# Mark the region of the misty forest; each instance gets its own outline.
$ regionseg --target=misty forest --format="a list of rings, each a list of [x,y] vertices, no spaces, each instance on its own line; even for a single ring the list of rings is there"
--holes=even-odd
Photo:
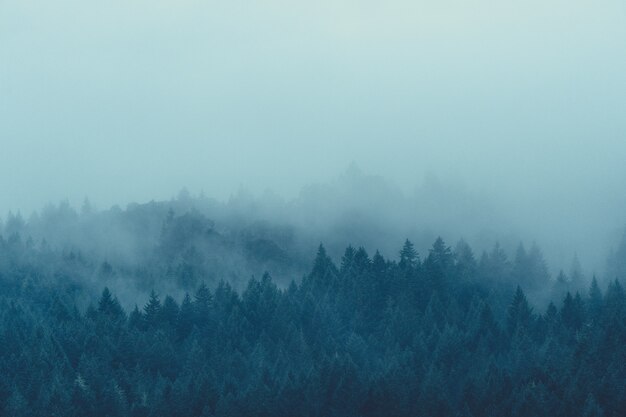
[[[626,417],[626,0],[312,0],[0,0],[0,417]]]
[[[489,249],[477,254],[464,239],[451,244],[438,237],[421,253],[409,239],[397,241],[397,249],[388,256],[349,245],[332,254],[321,244],[306,244],[305,230],[277,222],[251,221],[242,214],[231,218],[207,199],[182,193],[177,199],[98,211],[87,202],[78,212],[66,203],[50,206],[26,220],[19,214],[10,214],[3,223],[0,244],[0,414],[8,416],[560,416],[623,416],[626,404],[626,294],[622,281],[626,276],[626,239],[608,256],[606,274],[586,277],[576,257],[568,271],[551,274],[541,249],[535,243],[527,248],[521,243],[509,254],[495,241]]]

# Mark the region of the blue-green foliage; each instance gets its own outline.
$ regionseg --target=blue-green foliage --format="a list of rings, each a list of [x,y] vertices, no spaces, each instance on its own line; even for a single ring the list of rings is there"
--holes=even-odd
[[[72,254],[51,269],[45,250],[30,248],[18,241],[0,241],[0,415],[12,416],[402,416],[620,416],[626,407],[626,295],[619,281],[612,281],[604,293],[594,278],[588,294],[566,293],[541,313],[524,294],[523,279],[534,288],[549,287],[544,266],[536,248],[528,254],[521,247],[512,265],[498,246],[478,262],[468,244],[461,242],[454,251],[438,238],[430,252],[422,259],[408,240],[396,260],[384,259],[378,252],[371,258],[363,248],[348,248],[338,268],[321,245],[309,274],[286,288],[278,288],[267,273],[259,280],[253,278],[241,293],[224,281],[212,287],[201,283],[179,300],[153,291],[145,304],[127,313],[107,287],[85,312],[76,307],[88,294],[77,279],[59,280],[57,274],[79,275],[85,263]],[[116,273],[107,263],[95,275]]]

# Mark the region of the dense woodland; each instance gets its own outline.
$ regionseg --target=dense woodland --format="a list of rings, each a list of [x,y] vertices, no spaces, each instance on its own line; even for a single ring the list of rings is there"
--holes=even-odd
[[[209,269],[229,250],[247,254],[234,259],[241,262],[266,258],[288,271],[303,262],[288,250],[289,233],[266,232],[263,239],[223,233],[207,218],[193,211],[179,215],[160,207],[158,216],[136,216],[131,225],[157,233],[150,251],[135,248],[135,260],[102,260],[96,250],[52,244],[40,236],[31,236],[39,219],[26,222],[15,216],[5,221],[0,251],[0,414],[8,416],[277,416],[625,416],[626,409],[626,293],[622,285],[626,262],[626,243],[610,255],[607,278],[585,277],[575,263],[571,271],[551,276],[538,246],[520,247],[510,256],[498,245],[479,256],[463,240],[451,247],[438,238],[427,252],[419,254],[408,239],[392,259],[351,246],[334,262],[321,244],[307,273],[277,284],[268,273],[237,286]],[[47,225],[63,224],[63,220],[48,220]]]

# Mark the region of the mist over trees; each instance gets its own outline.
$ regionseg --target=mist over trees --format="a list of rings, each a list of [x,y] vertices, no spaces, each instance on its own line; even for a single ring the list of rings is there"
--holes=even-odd
[[[102,283],[116,290],[125,307],[131,306],[137,296],[145,298],[148,288],[179,295],[195,288],[201,280],[213,285],[223,278],[240,291],[251,277],[270,271],[279,286],[285,287],[293,279],[299,280],[307,272],[317,245],[323,242],[330,256],[338,260],[347,245],[361,246],[389,257],[397,255],[397,243],[409,237],[418,252],[425,253],[438,236],[462,246],[471,246],[480,260],[483,251],[495,257],[508,257],[500,273],[524,287],[533,300],[542,301],[550,291],[545,286],[576,290],[586,287],[594,274],[604,284],[626,274],[626,266],[620,266],[626,246],[612,235],[589,235],[589,242],[578,243],[576,239],[564,239],[563,246],[555,249],[554,242],[558,237],[546,229],[536,236],[526,229],[514,227],[507,212],[486,196],[430,178],[410,196],[381,177],[364,174],[354,165],[331,183],[305,186],[297,199],[286,200],[269,191],[256,197],[242,189],[225,202],[202,195],[194,196],[184,189],[172,200],[130,204],[124,209],[117,206],[102,210],[96,208],[86,199],[80,208],[74,208],[66,201],[48,206],[33,214],[8,213],[0,223],[0,233],[5,240],[19,239],[28,250],[40,251],[54,258],[77,258],[82,264],[79,281],[94,283],[94,294],[99,293]]]
[[[405,222],[415,208],[384,182],[359,190],[360,174],[349,174],[350,193],[338,186],[310,186],[296,201],[286,202],[271,194],[256,199],[242,192],[225,203],[182,191],[176,199],[97,210],[87,200],[78,211],[64,202],[28,216],[9,213],[0,229],[0,415],[50,415],[77,416],[471,416],[620,416],[626,407],[625,367],[626,343],[626,237],[606,253],[606,268],[600,275],[586,272],[576,252],[567,266],[554,272],[539,243],[480,241],[478,247],[463,239],[452,242],[431,233],[429,228],[440,227],[449,234],[460,223],[482,224],[478,213],[464,213],[450,193],[445,208],[411,223]],[[495,218],[484,219],[485,224],[496,224]],[[458,230],[479,230],[466,225]]]
[[[0,417],[626,417],[626,1],[612,1],[308,1],[0,0]]]

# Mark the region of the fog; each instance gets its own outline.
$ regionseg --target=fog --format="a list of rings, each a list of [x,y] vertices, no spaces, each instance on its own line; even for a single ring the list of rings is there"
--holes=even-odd
[[[235,201],[247,193],[260,199],[270,196],[302,210],[290,210],[284,223],[309,224],[329,241],[336,219],[359,210],[372,229],[336,242],[337,248],[349,240],[391,252],[405,236],[419,240],[442,235],[452,243],[462,236],[479,250],[499,240],[513,249],[521,239],[529,247],[535,240],[545,252],[553,271],[568,267],[575,252],[588,272],[601,272],[610,247],[616,245],[626,222],[626,5],[623,1],[528,1],[523,3],[486,1],[404,1],[230,2],[114,0],[100,4],[75,0],[47,1],[3,0],[0,9],[0,213],[21,212],[26,218],[49,203],[66,199],[77,208],[86,196],[98,208],[169,199],[184,187],[222,202]]]

